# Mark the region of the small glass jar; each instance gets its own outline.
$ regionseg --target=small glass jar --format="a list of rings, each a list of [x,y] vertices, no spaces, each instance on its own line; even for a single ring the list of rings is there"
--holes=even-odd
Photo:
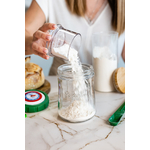
[[[91,118],[95,115],[96,111],[95,104],[95,100],[94,81],[94,71],[92,66],[87,64],[82,64],[83,74],[84,79],[84,83],[86,86],[85,90],[78,94],[77,93],[74,87],[76,83],[77,84],[82,80],[83,82],[83,78],[78,77],[78,78],[73,77],[71,65],[69,64],[66,64],[59,66],[57,71],[58,73],[58,113],[61,118],[67,121],[72,122],[80,122],[85,121]]]
[[[48,51],[47,55],[52,56],[54,56],[62,58],[66,60],[68,60],[69,52],[70,47],[71,47],[77,50],[80,48],[81,42],[81,34],[79,33],[74,32],[66,29],[64,28],[59,24],[57,24],[57,28],[54,30],[49,30],[50,35],[52,36],[51,41],[47,42],[49,41],[46,42],[46,47],[48,50]],[[65,50],[65,52],[60,52],[58,51],[62,51],[65,49],[63,48],[60,49],[60,47],[64,47],[62,46],[66,45]],[[66,49],[67,47],[67,51]]]

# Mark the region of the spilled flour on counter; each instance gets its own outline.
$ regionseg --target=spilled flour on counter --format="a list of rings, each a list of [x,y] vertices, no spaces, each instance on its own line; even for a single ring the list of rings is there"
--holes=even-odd
[[[78,52],[74,49],[70,47],[70,51],[69,48],[69,46],[68,44],[64,44],[63,46],[56,49],[56,50],[54,49],[55,52],[59,53],[59,55],[64,55],[62,56],[67,57],[68,52],[69,49],[69,56],[68,58],[72,68],[73,82],[73,88],[75,95],[77,95],[79,99],[78,100],[74,100],[69,106],[60,110],[59,113],[60,116],[65,119],[70,119],[68,120],[74,122],[78,121],[82,121],[87,120],[87,119],[92,117],[95,113],[95,111],[93,107],[88,103],[87,90],[86,83],[85,85],[86,80],[85,80],[81,63],[79,59]]]

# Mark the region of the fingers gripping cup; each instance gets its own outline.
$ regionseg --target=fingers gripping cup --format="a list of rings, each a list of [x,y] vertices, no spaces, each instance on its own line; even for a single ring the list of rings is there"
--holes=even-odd
[[[70,47],[75,49],[78,50],[81,44],[81,34],[79,33],[74,32],[66,29],[64,28],[59,24],[57,24],[57,28],[54,30],[49,30],[49,32],[52,37],[51,41],[46,42],[46,48],[48,49],[48,53],[47,55],[51,56],[55,57],[54,56],[62,58],[66,60],[68,60],[69,56],[69,53]]]

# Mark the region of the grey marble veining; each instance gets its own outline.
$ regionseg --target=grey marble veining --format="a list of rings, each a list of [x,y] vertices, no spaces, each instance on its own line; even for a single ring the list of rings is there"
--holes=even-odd
[[[97,111],[94,117],[87,121],[79,123],[73,123],[67,122],[63,120],[58,116],[57,101],[58,97],[57,92],[57,77],[49,77],[45,78],[51,83],[52,90],[49,94],[50,103],[48,108],[46,110],[36,113],[27,113],[27,117],[25,120],[25,149],[28,150],[125,150],[125,115],[118,126],[112,127],[108,122],[109,117],[117,110],[124,101],[125,95],[118,93],[104,93],[96,92],[96,101]]]

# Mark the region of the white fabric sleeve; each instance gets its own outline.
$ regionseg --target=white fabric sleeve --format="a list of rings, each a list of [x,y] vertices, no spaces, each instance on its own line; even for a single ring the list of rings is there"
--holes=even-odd
[[[36,0],[36,1],[44,13],[45,14],[46,22],[48,22],[48,18],[49,14],[48,16],[48,10],[49,4],[48,0]]]

